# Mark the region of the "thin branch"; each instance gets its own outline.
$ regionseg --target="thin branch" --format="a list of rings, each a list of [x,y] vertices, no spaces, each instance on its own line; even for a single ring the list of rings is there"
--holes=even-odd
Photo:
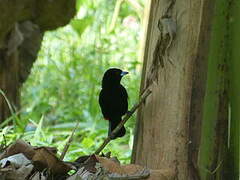
[[[19,122],[20,122],[20,120],[18,116],[17,117],[16,108],[15,110],[13,106],[12,106],[10,101],[7,97],[7,96],[1,88],[0,89],[0,93],[3,97],[6,102],[11,114],[11,118],[12,116],[13,118],[14,119]],[[3,123],[7,120],[10,118],[7,118]]]
[[[61,152],[60,160],[63,160],[68,150],[69,146],[70,146],[72,141],[73,141],[73,137],[75,132],[79,125],[79,121],[78,121],[74,129],[73,129],[71,134],[67,142],[64,147],[62,154]]]
[[[110,135],[110,136],[107,137],[102,144],[94,153],[98,155],[106,146],[112,139],[110,138],[112,137],[120,130],[127,121],[134,113],[144,101],[151,93],[152,92],[148,89],[146,92],[146,93],[143,94],[138,103],[134,105],[130,111],[126,114],[120,124],[118,124],[118,125],[113,131]]]
[[[14,110],[9,100],[6,95],[2,89],[0,89],[0,93],[4,98],[4,99],[6,102],[10,111],[12,116],[14,116],[15,112],[14,114]]]

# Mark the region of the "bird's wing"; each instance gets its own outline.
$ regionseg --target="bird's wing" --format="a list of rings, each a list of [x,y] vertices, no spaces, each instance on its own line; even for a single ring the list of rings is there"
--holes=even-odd
[[[121,108],[122,112],[120,113],[123,115],[127,113],[128,109],[128,95],[126,90],[121,84],[121,102],[122,100],[121,105],[122,107]]]
[[[109,117],[108,110],[108,106],[109,106],[104,93],[102,89],[99,96],[99,102],[101,109],[103,115],[105,119],[108,119]]]

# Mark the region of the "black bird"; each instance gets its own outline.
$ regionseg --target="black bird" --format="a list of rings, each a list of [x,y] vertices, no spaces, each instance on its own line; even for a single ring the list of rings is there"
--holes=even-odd
[[[126,89],[120,84],[121,78],[125,75],[129,73],[124,71],[120,69],[114,68],[109,68],[104,74],[102,81],[102,89],[99,96],[99,102],[101,109],[103,115],[106,120],[109,120],[109,126],[108,135],[109,137],[111,133],[117,126],[121,121],[122,120],[122,116],[127,113],[128,109],[128,95]],[[121,137],[125,135],[126,131],[125,127],[122,127],[116,134],[112,139],[116,139],[117,137]]]

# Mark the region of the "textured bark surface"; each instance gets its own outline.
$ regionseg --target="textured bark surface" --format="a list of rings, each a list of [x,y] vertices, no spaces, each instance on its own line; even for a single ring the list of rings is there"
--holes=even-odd
[[[240,22],[238,19],[240,16],[240,3],[236,0],[232,1],[231,0],[230,8],[231,10],[229,14],[229,40],[230,58],[231,60],[229,64],[230,74],[230,98],[231,109],[230,114],[231,119],[230,128],[229,148],[228,146],[229,150],[228,154],[231,154],[227,157],[229,162],[228,165],[229,172],[235,173],[234,174],[235,179],[240,179],[240,113],[239,109],[240,105],[240,98],[239,94],[240,90],[239,76],[240,62],[239,58],[240,56],[239,46],[240,42],[240,38],[239,34],[240,30]]]
[[[40,48],[43,34],[46,30],[52,30],[58,27],[66,25],[75,14],[75,0],[20,0],[22,1],[14,0],[0,0],[0,13],[1,11],[0,21],[0,88],[6,95],[12,106],[17,110],[19,107],[19,89],[22,83],[27,79],[34,61],[36,60],[37,54]],[[10,112],[5,99],[0,94],[0,122],[10,116]]]
[[[197,165],[199,138],[200,140],[202,108],[204,99],[207,70],[208,39],[210,34],[209,29],[211,22],[211,17],[214,1],[209,2],[202,0],[172,1],[162,0],[158,1],[152,0],[149,6],[149,17],[147,33],[145,40],[146,46],[143,54],[141,58],[144,60],[144,65],[141,89],[142,91],[148,87],[152,90],[152,94],[139,111],[132,159],[134,163],[145,165],[153,169],[162,169],[169,168],[174,169],[176,175],[175,179],[198,179]],[[167,17],[177,24],[176,35],[171,44],[163,36],[158,42],[160,34],[158,27],[158,21]],[[156,48],[159,52],[157,56]],[[160,44],[160,47],[155,47]]]

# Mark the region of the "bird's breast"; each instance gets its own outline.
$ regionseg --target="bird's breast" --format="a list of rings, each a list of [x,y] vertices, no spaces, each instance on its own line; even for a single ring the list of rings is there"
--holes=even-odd
[[[125,114],[127,110],[128,106],[127,97],[126,91],[123,91],[122,88],[113,88],[111,89],[102,89],[102,91],[100,95],[100,104],[102,109],[110,116],[121,116]]]

